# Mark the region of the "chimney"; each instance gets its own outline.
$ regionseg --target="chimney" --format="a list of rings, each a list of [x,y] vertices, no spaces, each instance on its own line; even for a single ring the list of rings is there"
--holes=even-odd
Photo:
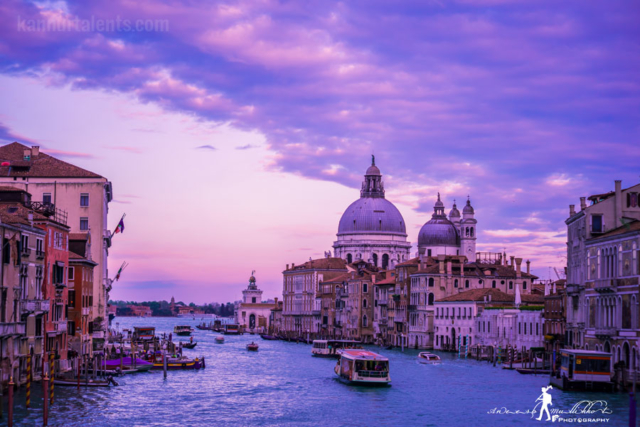
[[[487,298],[488,302],[491,302],[491,294],[488,294]]]
[[[527,260],[526,262],[527,266],[526,271],[527,274],[530,274],[530,262],[531,264],[530,260]]]
[[[507,264],[507,256],[506,252],[507,251],[503,252],[502,262],[503,260],[502,264],[506,266]]]
[[[276,296],[274,299],[276,307],[277,307],[278,303],[278,299]]]
[[[515,266],[515,261],[514,263],[515,257],[516,256],[510,256],[511,262],[511,264],[510,264],[512,268]]]
[[[32,151],[31,149],[32,155],[32,157],[36,158],[39,154],[39,146],[32,146]]]
[[[286,270],[289,270],[289,264],[286,264]]]
[[[622,191],[621,180],[615,180],[615,199],[614,203],[615,209],[615,227],[617,228],[622,225],[622,203],[623,205],[622,196]]]
[[[375,284],[376,282],[376,275],[374,274],[372,274],[371,277],[372,284]]]
[[[451,276],[452,274],[452,263],[451,259],[447,259],[446,263],[446,267],[447,275]]]
[[[295,266],[295,265],[293,262],[291,265],[292,270],[294,268]]]
[[[515,259],[516,263],[516,277],[521,277],[521,270],[522,258],[517,258]]]
[[[570,206],[569,204],[570,212],[570,216],[571,216],[575,215],[576,211],[575,213],[575,205],[571,204]]]
[[[586,197],[580,197],[580,204],[581,210],[582,210],[586,209],[587,205],[586,204]]]

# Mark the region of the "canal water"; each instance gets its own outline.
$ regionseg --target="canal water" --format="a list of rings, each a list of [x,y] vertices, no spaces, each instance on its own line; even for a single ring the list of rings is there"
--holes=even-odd
[[[525,412],[534,408],[542,387],[549,384],[546,376],[523,375],[473,360],[460,360],[452,354],[442,353],[443,363],[437,367],[417,364],[415,350],[373,350],[390,358],[392,386],[385,388],[356,387],[345,385],[336,380],[333,370],[336,360],[311,357],[310,345],[264,340],[252,335],[226,336],[224,345],[213,342],[218,333],[196,330],[193,335],[198,344],[194,350],[183,350],[187,354],[206,357],[206,369],[198,371],[169,371],[165,381],[160,370],[117,378],[121,386],[104,389],[82,389],[78,392],[75,387],[55,387],[55,404],[51,407],[49,425],[64,426],[392,426],[529,426],[546,424],[528,415],[490,413],[493,409]],[[568,410],[582,400],[605,400],[612,414],[583,415],[584,418],[610,418],[599,425],[628,426],[629,394],[567,393],[555,389],[550,391],[553,401],[552,409]],[[15,426],[42,425],[42,396],[40,384],[35,384],[32,393],[32,409],[26,411],[24,389],[16,393]],[[200,320],[168,318],[116,318],[120,328],[139,326],[156,326],[156,333],[171,332],[176,324],[198,324]],[[254,340],[260,345],[259,353],[246,352],[245,345]],[[4,417],[0,422],[6,422],[6,395]]]

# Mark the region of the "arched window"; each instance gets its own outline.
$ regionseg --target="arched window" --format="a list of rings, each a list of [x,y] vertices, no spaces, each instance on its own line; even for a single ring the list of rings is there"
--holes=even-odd
[[[350,253],[348,253],[347,256],[347,263],[350,264],[353,262],[352,254]]]
[[[363,299],[362,306],[363,308],[367,308],[367,300],[365,299]]]
[[[362,323],[363,327],[368,327],[368,319],[366,315],[364,315],[362,319]]]
[[[472,226],[470,229],[470,237],[474,237],[474,229]]]
[[[428,286],[431,287],[435,286],[434,285],[434,278],[429,278],[428,282]]]
[[[470,282],[469,280],[465,280],[465,288],[469,288],[470,286]]]
[[[458,279],[455,279],[454,282],[454,287],[457,288],[458,288],[458,283],[459,285]]]
[[[387,269],[389,265],[389,255],[387,254],[383,254],[382,259],[382,266],[380,266],[384,269]]]
[[[372,259],[373,257],[373,262],[374,266],[378,267],[378,255],[374,253]]]
[[[435,296],[434,293],[429,293],[428,298],[428,305],[434,305]]]

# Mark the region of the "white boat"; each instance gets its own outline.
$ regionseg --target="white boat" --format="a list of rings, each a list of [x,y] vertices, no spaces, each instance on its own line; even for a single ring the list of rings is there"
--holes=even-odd
[[[389,373],[389,360],[385,357],[367,350],[355,349],[340,350],[340,358],[335,366],[334,371],[340,380],[348,384],[373,386],[382,385],[390,385],[391,381]]]
[[[215,342],[218,344],[223,344],[224,342],[224,337],[222,336],[218,336],[215,338]]]
[[[418,362],[422,364],[429,364],[434,365],[441,364],[441,360],[439,356],[431,353],[425,352],[421,352],[418,356]]]
[[[338,358],[339,356],[339,351],[345,349],[362,349],[360,341],[348,340],[314,340],[311,351],[313,356],[319,357]]]

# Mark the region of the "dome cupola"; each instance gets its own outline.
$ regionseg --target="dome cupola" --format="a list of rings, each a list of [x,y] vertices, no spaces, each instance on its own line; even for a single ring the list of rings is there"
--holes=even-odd
[[[440,196],[438,192],[438,198],[434,206],[434,212],[431,220],[424,224],[419,233],[418,238],[418,245],[419,249],[442,246],[451,247],[459,247],[460,243],[460,239],[458,231],[454,224],[447,218],[444,212],[444,205],[440,199]]]

